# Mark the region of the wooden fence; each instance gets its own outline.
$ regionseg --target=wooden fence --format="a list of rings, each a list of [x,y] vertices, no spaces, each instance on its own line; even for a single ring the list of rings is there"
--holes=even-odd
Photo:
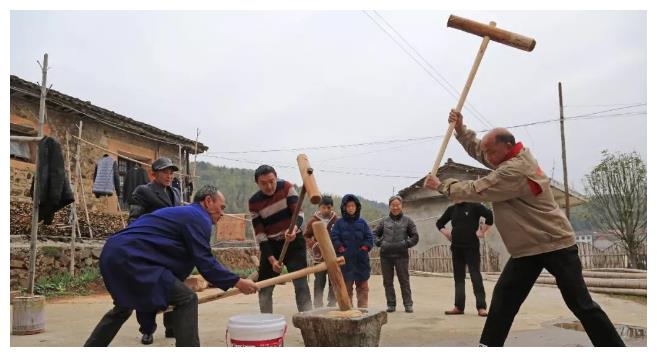
[[[628,258],[624,248],[620,244],[616,244],[604,250],[597,249],[592,244],[578,243],[579,254],[582,264],[583,269],[604,268],[628,268]],[[428,272],[449,273],[453,272],[451,252],[448,245],[436,245],[422,252],[413,249],[409,250],[409,269],[412,270]],[[480,265],[481,271],[498,272],[500,271],[499,253],[488,248],[488,262],[486,262],[486,255],[484,255],[484,245],[480,247],[481,260]],[[370,261],[372,269],[372,274],[381,274],[380,257],[379,249],[375,247],[370,254]],[[647,265],[647,254],[644,246],[640,252],[638,258],[639,269],[646,269]]]
[[[628,268],[628,256],[622,244],[617,243],[604,250],[597,249],[592,244],[584,243],[578,243],[579,254],[583,269],[604,268]],[[645,244],[640,250],[638,256],[638,269],[647,269],[647,256]]]
[[[453,272],[452,258],[449,245],[436,245],[422,252],[412,249],[409,250],[409,269],[413,270],[429,272]],[[499,262],[499,253],[487,248],[488,254],[487,258],[484,252],[483,244],[480,248],[481,259],[480,266],[482,271],[500,271]],[[376,248],[370,252],[370,261],[372,269],[371,274],[381,274],[380,255],[380,250]]]

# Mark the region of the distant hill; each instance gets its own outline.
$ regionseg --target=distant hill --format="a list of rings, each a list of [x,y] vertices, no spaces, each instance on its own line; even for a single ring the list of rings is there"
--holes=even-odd
[[[197,168],[196,172],[199,177],[198,182],[199,187],[206,184],[216,185],[226,197],[226,213],[248,213],[248,199],[259,189],[254,181],[254,170],[249,169],[233,168],[222,166],[218,166],[202,161],[197,163]],[[387,204],[366,199],[362,197],[359,197],[362,207],[360,216],[368,222],[379,218],[388,214],[388,208]],[[303,209],[306,219],[312,215],[317,209],[316,205],[311,204],[308,200],[304,200]],[[338,195],[331,194],[334,200],[334,209],[340,216],[340,204],[342,197]],[[298,192],[300,187],[296,187]]]

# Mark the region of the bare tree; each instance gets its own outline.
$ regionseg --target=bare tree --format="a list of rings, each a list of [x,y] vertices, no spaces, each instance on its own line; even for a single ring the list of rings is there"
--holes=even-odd
[[[592,217],[599,226],[614,234],[622,243],[628,255],[629,268],[645,268],[645,266],[639,266],[638,254],[646,239],[647,207],[647,193],[646,166],[636,152],[612,154],[606,151],[602,151],[603,159],[585,178],[585,185],[590,201]]]

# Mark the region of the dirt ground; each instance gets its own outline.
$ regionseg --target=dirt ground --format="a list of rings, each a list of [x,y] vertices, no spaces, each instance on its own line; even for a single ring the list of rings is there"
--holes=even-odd
[[[453,306],[453,282],[451,278],[411,276],[411,286],[413,291],[414,313],[404,313],[399,288],[395,281],[399,304],[397,312],[388,314],[388,323],[382,327],[380,346],[476,346],[485,320],[477,316],[474,307],[474,297],[470,283],[466,282],[466,314],[459,316],[445,316],[443,311]],[[537,285],[532,290],[516,318],[506,343],[507,346],[592,346],[585,332],[555,327],[557,323],[577,321],[574,315],[567,309],[558,290],[554,287]],[[89,334],[105,312],[112,307],[111,299],[108,294],[98,294],[91,296],[51,299],[46,306],[46,332],[29,336],[10,336],[11,347],[26,346],[82,346]],[[202,346],[226,346],[225,333],[228,317],[244,313],[259,313],[257,295],[242,295],[199,305],[199,332]],[[593,298],[605,311],[615,324],[623,324],[647,328],[647,307],[645,301],[619,298],[603,294],[592,294]],[[300,331],[292,325],[292,316],[297,312],[294,298],[293,285],[289,283],[274,289],[274,313],[285,315],[288,325],[288,334],[285,341],[286,346],[304,346]],[[116,336],[111,346],[141,346],[136,318],[131,317]],[[369,303],[371,308],[382,308],[386,306],[381,276],[377,275],[370,279]],[[174,346],[174,339],[165,339],[161,317],[157,318],[159,329],[155,333],[153,346]],[[623,338],[628,346],[646,346],[647,338]],[[489,303],[494,282],[484,281]],[[312,276],[309,284],[312,292]],[[202,295],[213,291],[207,289]]]

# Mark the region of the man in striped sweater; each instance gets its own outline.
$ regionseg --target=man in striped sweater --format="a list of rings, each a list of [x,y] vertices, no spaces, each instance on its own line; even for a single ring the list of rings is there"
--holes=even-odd
[[[287,267],[288,272],[299,270],[307,267],[305,241],[300,228],[303,220],[300,216],[292,217],[299,200],[296,190],[290,182],[278,179],[276,172],[271,166],[263,165],[255,170],[255,181],[260,189],[249,200],[249,209],[256,238],[260,248],[259,280],[269,279],[280,274],[283,264]],[[311,299],[307,276],[293,281],[298,312],[312,310]],[[273,313],[273,302],[272,298],[274,286],[259,290],[259,303],[261,313]],[[285,240],[290,241],[287,253],[282,262],[278,260]],[[286,234],[292,218],[296,220],[295,231],[291,234]]]

